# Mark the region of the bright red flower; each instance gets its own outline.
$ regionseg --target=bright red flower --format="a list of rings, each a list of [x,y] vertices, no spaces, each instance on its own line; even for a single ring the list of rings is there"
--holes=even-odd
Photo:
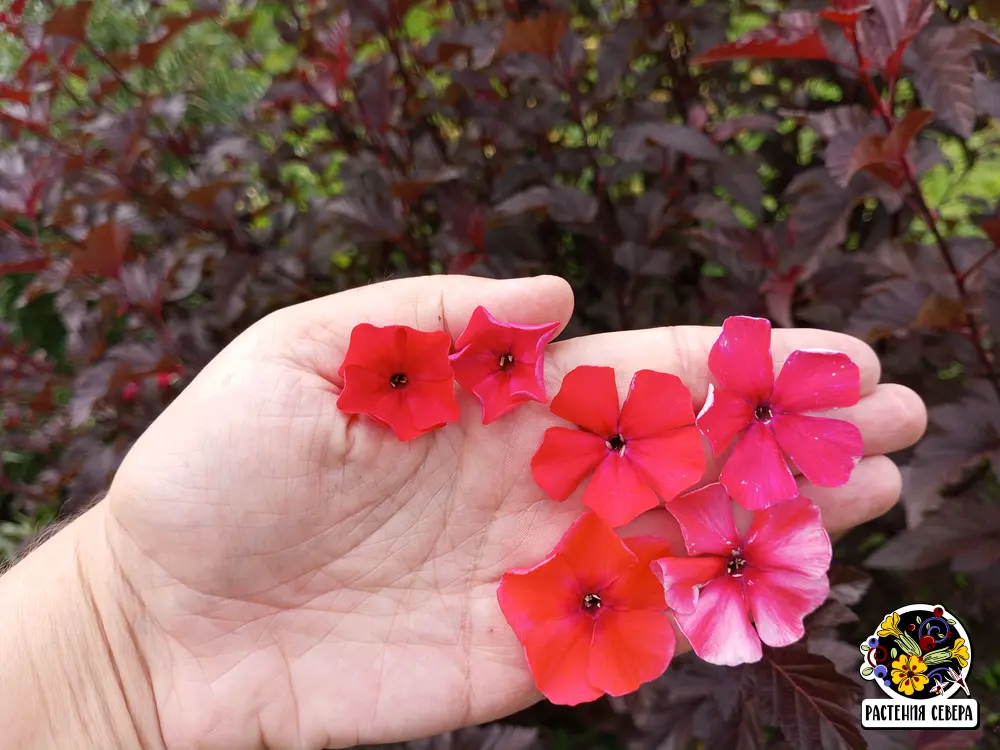
[[[465,388],[473,393],[482,404],[483,424],[488,424],[517,406],[528,401],[547,402],[547,396],[543,376],[545,346],[556,336],[560,324],[556,322],[539,325],[521,325],[497,321],[485,308],[479,306],[473,313],[468,325],[456,342],[456,353],[450,356],[456,379]]]
[[[792,351],[775,380],[770,349],[770,323],[762,318],[730,317],[724,321],[722,333],[709,354],[709,367],[719,386],[710,386],[707,400],[696,422],[718,457],[737,439],[719,479],[732,497],[746,509],[758,510],[798,496],[798,486],[785,457],[785,453],[812,484],[833,487],[846,483],[854,466],[863,455],[863,442],[859,429],[849,422],[803,414],[854,405],[860,398],[860,369],[843,353],[824,350]]]
[[[459,409],[455,396],[453,374],[449,360],[451,338],[443,331],[425,332],[402,326],[377,327],[366,323],[353,328],[345,359],[338,373],[344,380],[344,388],[338,399],[338,407],[346,413],[364,414],[390,427],[400,441],[408,441],[458,419]]]
[[[690,392],[676,376],[647,370],[638,371],[633,378],[624,405],[620,408],[614,370],[610,367],[580,366],[568,373],[550,406],[551,412],[581,427],[580,431],[559,426],[548,429],[530,467],[536,482],[552,500],[564,501],[588,475],[594,472],[581,501],[612,527],[622,526],[660,503],[658,496],[668,501],[703,477],[705,458],[699,433],[695,426]]]
[[[832,555],[831,541],[824,528],[818,508],[805,498],[793,499],[755,513],[746,534],[738,532],[729,495],[721,484],[715,483],[676,498],[667,508],[678,522],[690,557],[668,557],[654,561],[664,587],[666,602],[674,612],[675,620],[699,657],[714,664],[735,665],[761,659],[761,641],[773,647],[786,646],[804,637],[803,618],[822,604],[830,591],[827,575]]]
[[[652,561],[670,552],[665,541],[651,537],[638,537],[622,540],[593,514],[587,513],[577,520],[545,560],[531,569],[506,571],[501,580],[497,596],[503,613],[522,645],[535,683],[552,703],[572,705],[594,700],[606,693],[617,696],[635,691],[640,685],[663,674],[675,651],[675,636],[665,612],[664,591],[651,569]]]

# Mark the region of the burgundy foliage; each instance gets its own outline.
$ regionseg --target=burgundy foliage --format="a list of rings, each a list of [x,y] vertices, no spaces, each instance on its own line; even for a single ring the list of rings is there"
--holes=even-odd
[[[1000,111],[1000,37],[990,22],[970,17],[969,3],[896,0],[801,2],[735,43],[725,35],[735,5],[727,2],[552,0],[331,0],[281,4],[277,31],[300,52],[290,72],[273,77],[266,95],[222,126],[197,117],[197,91],[160,93],[142,77],[172,39],[196,23],[219,23],[242,42],[249,31],[245,19],[219,17],[221,3],[205,1],[190,17],[171,16],[155,1],[146,41],[127,49],[103,49],[93,40],[90,2],[56,8],[42,25],[23,20],[24,2],[10,3],[0,22],[25,45],[25,64],[0,90],[0,521],[56,506],[70,512],[104,489],[127,447],[213,355],[250,323],[280,307],[389,277],[446,272],[505,277],[546,272],[570,279],[578,302],[568,335],[684,323],[718,324],[728,315],[765,315],[777,326],[829,327],[868,339],[881,355],[885,378],[911,385],[931,404],[931,432],[917,448],[897,457],[905,477],[903,507],[850,533],[836,545],[830,599],[806,621],[806,640],[736,669],[679,657],[663,679],[625,696],[570,710],[542,704],[500,723],[409,744],[414,749],[582,747],[673,748],[865,748],[997,747],[1000,580],[1000,384],[996,349],[1000,336],[1000,215],[993,204],[968,197],[963,223],[938,216],[920,182],[950,142],[974,165],[993,144],[980,134]],[[976,646],[970,689],[982,703],[983,732],[864,733],[859,726],[858,645],[889,610],[914,602],[941,603],[961,617]],[[406,32],[407,15],[417,6],[440,17],[425,40]],[[234,69],[260,70],[259,55],[247,44]],[[313,175],[309,190],[293,175]]]

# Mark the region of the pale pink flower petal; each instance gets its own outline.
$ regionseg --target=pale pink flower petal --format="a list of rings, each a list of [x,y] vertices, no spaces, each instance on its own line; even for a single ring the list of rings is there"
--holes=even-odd
[[[727,569],[727,558],[711,555],[681,558],[667,557],[654,561],[653,570],[659,578],[664,588],[666,603],[668,607],[676,612],[687,614],[694,612],[698,604],[698,596],[700,587],[725,574]]]
[[[770,397],[774,383],[773,363],[770,348],[771,325],[766,319],[741,316],[733,316],[724,321],[721,334],[709,354],[709,368],[722,388],[756,403],[764,402]]]
[[[760,510],[798,495],[798,486],[792,473],[769,425],[755,421],[737,442],[721,473],[720,481],[734,500],[748,510]]]
[[[823,604],[829,593],[829,583],[826,575],[808,576],[785,570],[763,571],[748,568],[744,576],[746,601],[760,639],[769,646],[778,647],[786,646],[796,642],[804,636],[803,618]]]
[[[733,666],[744,663],[759,661],[762,655],[761,641],[748,618],[746,604],[743,597],[741,580],[728,575],[717,578],[701,589],[697,609],[691,614],[675,613],[675,620],[679,628],[689,640],[695,653],[702,659],[714,664]]]
[[[812,350],[793,351],[785,362],[776,380],[770,403],[773,409],[788,412],[810,412],[855,405],[860,397],[860,371],[858,366],[844,353]]]
[[[831,563],[832,551],[830,539],[823,525],[819,509],[807,498],[799,497],[755,514],[745,537],[744,554],[749,566],[758,570],[770,571],[781,570],[795,572],[813,578],[825,577]]]
[[[725,557],[740,544],[740,537],[735,525],[730,497],[720,483],[713,483],[687,493],[676,498],[665,507],[677,521],[680,527],[688,554],[692,556],[701,555],[714,555]]]
[[[846,421],[795,414],[775,414],[771,425],[778,443],[804,475],[816,486],[835,487],[845,484],[849,479],[853,469],[864,454],[863,437],[856,426]]]
[[[742,396],[726,390],[719,390],[710,384],[707,399],[697,418],[697,426],[710,444],[714,455],[719,456],[729,447],[735,437],[748,427],[754,416],[755,405]]]

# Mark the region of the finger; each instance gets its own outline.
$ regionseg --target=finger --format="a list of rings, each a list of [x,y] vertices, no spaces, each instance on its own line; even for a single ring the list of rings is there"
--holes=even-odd
[[[899,451],[911,446],[921,438],[927,428],[927,411],[922,399],[911,389],[895,384],[880,384],[872,394],[863,398],[857,405],[832,411],[824,415],[851,422],[859,428],[864,441],[864,456],[874,456]]]
[[[810,499],[820,508],[825,526],[832,537],[836,538],[856,526],[881,516],[893,507],[900,498],[902,483],[899,469],[892,460],[884,456],[874,456],[863,459],[855,468],[847,484],[834,488],[817,487],[801,477],[798,482],[800,494]]]
[[[587,336],[556,343],[549,348],[555,387],[567,372],[581,365],[601,365],[612,366],[621,372],[625,389],[632,374],[639,369],[651,369],[674,374],[681,378],[691,392],[696,411],[700,409],[706,399],[710,376],[707,365],[709,352],[722,331],[719,327],[679,326]],[[868,344],[845,334],[816,329],[773,330],[771,347],[775,371],[779,370],[792,351],[799,349],[829,349],[847,354],[860,368],[861,396],[873,393],[882,373],[878,357]]]
[[[353,289],[290,307],[276,313],[271,322],[294,347],[292,354],[300,365],[306,366],[332,382],[341,382],[337,372],[346,351],[352,329],[361,322],[376,325],[405,325],[424,331],[446,330],[455,340],[465,328],[475,308],[481,305],[499,320],[529,325],[558,322],[562,331],[574,310],[572,290],[566,280],[553,276],[542,276],[507,280],[497,280],[474,277],[442,275],[395,280]]]

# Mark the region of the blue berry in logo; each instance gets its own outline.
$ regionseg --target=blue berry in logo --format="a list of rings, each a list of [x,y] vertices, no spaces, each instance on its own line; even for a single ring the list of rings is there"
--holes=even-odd
[[[874,670],[874,674],[876,678],[882,679],[886,677],[888,670],[884,665],[877,665]]]
[[[868,639],[868,645],[873,648],[879,645],[879,639],[875,636],[873,636]]]
[[[884,685],[891,688],[892,686],[892,681],[889,679],[885,679],[884,681]]]

